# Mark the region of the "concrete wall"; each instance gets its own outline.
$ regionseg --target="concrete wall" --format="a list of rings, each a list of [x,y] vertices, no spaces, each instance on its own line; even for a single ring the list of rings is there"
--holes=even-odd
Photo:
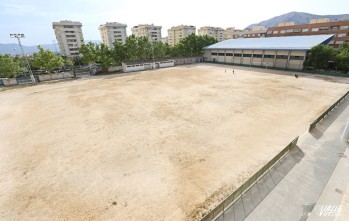
[[[123,64],[122,67],[123,67],[123,71],[125,72],[129,72],[140,71],[145,70],[145,68],[143,64],[139,64],[129,65]]]
[[[68,72],[62,72],[62,73],[46,74],[42,75],[38,75],[39,81],[45,81],[56,80],[68,78],[72,78],[74,77],[72,73]]]
[[[169,67],[173,67],[174,65],[174,61],[167,61],[163,62],[160,62],[159,67],[162,68]]]
[[[108,68],[108,72],[114,72],[123,70],[123,66],[112,66],[114,67],[110,67]]]
[[[17,85],[18,84],[16,79],[14,78],[5,78],[7,79],[2,79],[2,80],[4,84],[4,86],[10,86]]]

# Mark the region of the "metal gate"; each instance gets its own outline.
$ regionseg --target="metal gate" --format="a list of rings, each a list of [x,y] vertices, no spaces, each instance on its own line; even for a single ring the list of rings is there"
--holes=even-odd
[[[4,87],[5,86],[2,80],[0,78],[0,87]]]
[[[19,76],[21,77],[16,77],[16,80],[18,84],[28,84],[33,83],[31,77],[29,76]]]

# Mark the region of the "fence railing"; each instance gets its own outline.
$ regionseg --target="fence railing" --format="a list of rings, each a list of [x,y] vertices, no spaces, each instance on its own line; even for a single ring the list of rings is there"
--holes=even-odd
[[[315,128],[318,123],[323,119],[338,105],[349,95],[349,91],[345,94],[337,101],[330,107],[321,115],[311,124],[310,123],[309,131],[310,131]]]
[[[214,220],[219,216],[236,201],[251,187],[269,170],[281,159],[296,145],[299,137],[297,137],[280,152],[251,177],[243,184],[236,190],[226,198],[220,203],[212,210],[201,219],[201,221],[210,221]]]

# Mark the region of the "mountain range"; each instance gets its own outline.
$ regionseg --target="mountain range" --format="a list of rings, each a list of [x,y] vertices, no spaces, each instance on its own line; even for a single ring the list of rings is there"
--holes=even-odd
[[[1,44],[0,42],[0,54],[9,54],[14,56],[15,55],[22,55],[22,53],[19,45],[15,43],[5,44]],[[38,52],[37,45],[31,46],[24,46],[23,44],[23,48],[25,55],[28,55]],[[42,44],[41,47],[42,47],[46,50],[49,50],[55,52],[59,52],[59,47],[57,43],[53,44],[54,43],[50,44]],[[86,43],[90,42],[90,41],[94,43],[101,43],[101,41],[99,40],[87,40]]]
[[[277,16],[267,20],[247,26],[246,28],[250,28],[254,26],[258,26],[261,25],[267,27],[271,27],[276,26],[280,22],[295,22],[295,24],[308,24],[310,21],[310,19],[321,18],[325,17],[330,19],[330,21],[343,20],[349,20],[349,14],[333,15],[319,15],[301,12],[292,12]],[[20,55],[21,53],[20,47],[16,44],[0,44],[0,54]],[[56,52],[60,50],[57,44],[44,44],[40,45],[45,49],[52,50],[50,51]],[[38,51],[37,46],[22,46],[26,54],[31,54]],[[94,43],[100,43],[100,40],[89,40],[85,42],[91,41]]]
[[[259,26],[259,25],[267,27],[273,27],[277,26],[279,22],[295,22],[295,24],[309,24],[310,20],[310,19],[325,18],[329,18],[331,22],[332,21],[341,20],[349,20],[349,14],[333,15],[319,15],[301,12],[292,12],[277,16],[272,18],[258,23],[252,24],[246,27],[247,28],[251,28],[254,26]]]

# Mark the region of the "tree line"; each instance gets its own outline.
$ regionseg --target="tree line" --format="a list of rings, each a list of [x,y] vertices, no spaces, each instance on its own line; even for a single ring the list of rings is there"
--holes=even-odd
[[[307,59],[305,62],[304,66],[309,67],[307,68],[311,67],[317,69],[332,69],[348,73],[349,69],[349,42],[344,42],[346,43],[341,44],[339,48],[335,48],[331,46],[327,45],[318,45],[312,48],[308,54]]]
[[[164,43],[160,41],[154,41],[152,44],[147,37],[136,37],[133,35],[127,37],[125,44],[115,41],[111,49],[104,44],[95,44],[91,42],[80,47],[80,57],[70,58],[63,56],[58,56],[53,51],[45,50],[40,46],[38,46],[39,52],[33,54],[32,58],[29,61],[32,70],[38,70],[47,73],[60,68],[71,68],[78,65],[91,64],[95,63],[100,65],[102,69],[107,69],[108,67],[121,65],[121,62],[127,60],[143,60],[158,59],[170,57],[202,55],[203,51],[202,48],[217,42],[215,38],[206,35],[204,36],[198,36],[194,34],[182,39],[177,45],[171,47],[168,43]],[[14,58],[9,55],[0,55],[0,77],[13,77],[19,74],[23,74],[27,71],[25,67],[23,59],[16,57]]]
[[[174,46],[170,46],[168,43],[164,43],[161,41],[150,42],[149,38],[145,37],[137,37],[133,35],[126,38],[125,44],[115,41],[111,49],[103,44],[96,44],[89,42],[88,44],[82,45],[79,51],[82,56],[81,58],[84,63],[95,63],[100,64],[101,68],[105,69],[111,66],[120,66],[122,61],[131,60],[141,60],[160,59],[169,57],[188,56],[194,56],[203,55],[203,47],[217,43],[216,39],[207,35],[203,36],[192,34],[187,37],[182,39],[179,43]]]

